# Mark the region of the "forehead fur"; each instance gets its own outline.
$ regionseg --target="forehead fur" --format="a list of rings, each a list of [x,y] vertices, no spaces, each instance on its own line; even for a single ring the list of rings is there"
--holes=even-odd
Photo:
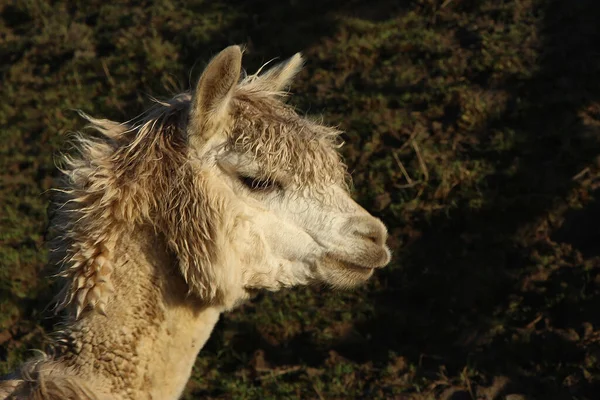
[[[248,155],[251,160],[257,163],[262,176],[291,180],[296,186],[320,188],[334,184],[344,184],[346,176],[346,169],[337,150],[340,146],[339,131],[333,128],[321,125],[314,121],[299,116],[293,109],[271,93],[258,91],[252,87],[246,88],[242,83],[231,102],[231,113],[233,120],[233,125],[229,134],[227,146],[234,151]]]

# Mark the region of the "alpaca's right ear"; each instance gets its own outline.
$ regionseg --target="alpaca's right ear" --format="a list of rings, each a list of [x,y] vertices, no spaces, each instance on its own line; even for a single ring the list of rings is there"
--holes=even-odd
[[[227,112],[229,100],[234,89],[239,80],[241,69],[242,51],[239,46],[235,45],[226,48],[213,58],[205,69],[200,78],[196,88],[193,94],[189,118],[189,134],[205,136],[212,133],[212,130],[215,126]]]

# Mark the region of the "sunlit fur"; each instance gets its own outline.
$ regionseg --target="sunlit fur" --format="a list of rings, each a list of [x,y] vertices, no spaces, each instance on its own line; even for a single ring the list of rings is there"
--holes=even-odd
[[[349,198],[346,169],[339,156],[338,131],[301,116],[283,102],[285,91],[303,63],[299,54],[265,72],[240,79],[242,51],[235,45],[218,54],[208,65],[194,91],[157,104],[136,119],[122,124],[82,114],[95,133],[73,135],[73,154],[62,158],[60,168],[63,175],[51,209],[52,262],[60,267],[58,275],[65,284],[57,297],[57,308],[65,310],[65,320],[53,336],[52,353],[25,364],[17,374],[0,385],[0,399],[11,393],[14,398],[56,399],[79,398],[178,398],[189,376],[196,355],[209,336],[221,312],[241,304],[256,289],[277,290],[284,287],[314,283],[350,288],[367,280],[374,270],[389,263],[385,226]],[[239,176],[250,175],[266,187],[245,188]]]

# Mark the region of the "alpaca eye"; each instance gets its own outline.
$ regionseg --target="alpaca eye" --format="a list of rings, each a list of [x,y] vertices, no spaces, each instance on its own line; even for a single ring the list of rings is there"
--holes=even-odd
[[[252,191],[269,191],[280,187],[280,185],[274,181],[270,179],[264,179],[241,175],[239,178],[242,184]]]

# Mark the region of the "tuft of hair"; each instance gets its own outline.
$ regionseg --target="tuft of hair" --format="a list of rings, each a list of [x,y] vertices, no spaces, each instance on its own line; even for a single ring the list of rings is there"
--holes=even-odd
[[[63,155],[59,169],[62,174],[53,199],[50,216],[50,246],[53,262],[60,266],[57,276],[66,279],[63,288],[56,300],[58,310],[72,306],[77,319],[85,309],[95,309],[103,314],[110,294],[114,289],[110,276],[114,266],[114,251],[116,243],[139,223],[150,221],[155,225],[165,221],[165,207],[188,206],[173,199],[165,202],[175,192],[184,190],[185,175],[191,175],[186,166],[186,139],[183,133],[191,95],[183,93],[166,102],[161,102],[133,121],[122,124],[107,120],[93,118],[83,113],[79,113],[99,135],[94,136],[76,133],[71,140],[75,155]]]
[[[302,68],[304,63],[301,53],[299,53],[261,73],[267,64],[263,65],[255,74],[245,77],[238,86],[231,107],[234,122],[229,136],[228,147],[234,151],[244,153],[259,165],[264,178],[275,178],[283,173],[291,178],[300,191],[310,188],[313,194],[333,184],[340,184],[347,187],[349,179],[346,166],[342,161],[338,149],[344,144],[340,139],[340,131],[333,127],[326,126],[318,121],[299,117],[294,108],[282,101],[287,95],[292,81]]]
[[[308,188],[314,193],[325,189],[333,184],[348,185],[349,175],[338,151],[342,144],[339,130],[306,118],[300,118],[292,107],[271,96],[265,96],[255,92],[254,84],[248,87],[241,85],[232,106],[233,124],[227,145],[230,150],[245,154],[260,166],[262,178],[276,178],[280,175],[284,175],[291,179],[300,192]]]
[[[26,363],[21,368],[19,376],[12,379],[0,381],[0,399],[29,400],[76,400],[85,399],[94,400],[106,397],[94,391],[85,380],[68,374],[61,370],[59,366],[48,360],[47,356],[43,356]]]

